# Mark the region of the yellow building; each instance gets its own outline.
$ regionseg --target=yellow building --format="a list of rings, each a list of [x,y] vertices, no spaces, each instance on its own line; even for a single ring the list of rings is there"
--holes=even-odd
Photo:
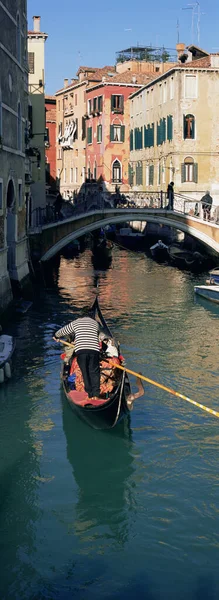
[[[165,191],[169,182],[174,181],[176,192],[198,199],[209,189],[216,205],[218,203],[219,194],[218,156],[219,150],[219,56],[208,53],[194,46],[190,46],[186,50],[184,44],[178,45],[179,61],[167,71],[150,82],[142,89],[135,92],[130,98],[130,149],[129,180],[133,190],[146,191],[161,190]]]
[[[109,66],[102,68],[80,67],[77,73],[77,79],[72,79],[70,84],[67,78],[64,81],[64,88],[56,92],[56,105],[57,143],[57,162],[57,180],[59,183],[60,192],[65,199],[72,198],[75,192],[79,191],[86,178],[85,168],[86,160],[86,90],[93,84],[100,82],[103,76],[110,71],[115,71],[114,67]]]
[[[40,30],[40,16],[33,16],[33,31],[28,31],[28,52],[29,74],[29,144],[30,148],[29,155],[32,169],[31,198],[31,211],[38,207],[44,207],[46,203],[45,186],[45,43],[48,36]]]

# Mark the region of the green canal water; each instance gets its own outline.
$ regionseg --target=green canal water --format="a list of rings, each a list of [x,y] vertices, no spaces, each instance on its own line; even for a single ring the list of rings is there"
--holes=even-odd
[[[100,305],[107,320],[120,342],[127,366],[208,406],[219,410],[219,375],[218,371],[219,309],[212,304],[194,300],[193,284],[205,281],[205,275],[195,276],[165,265],[158,265],[145,255],[114,249],[111,267],[107,271],[94,272],[89,249],[74,260],[61,259],[60,265],[50,266],[50,282],[47,290],[36,289],[34,304],[25,315],[14,317],[6,330],[17,337],[17,343],[12,381],[0,388],[0,470],[1,488],[0,537],[1,557],[0,600],[67,600],[132,599],[136,597],[151,600],[215,600],[219,598],[219,420],[158,388],[145,384],[145,396],[137,400],[130,419],[109,432],[93,431],[76,417],[68,406],[60,385],[60,347],[51,339],[55,329],[77,316],[80,308],[94,299],[97,275]]]

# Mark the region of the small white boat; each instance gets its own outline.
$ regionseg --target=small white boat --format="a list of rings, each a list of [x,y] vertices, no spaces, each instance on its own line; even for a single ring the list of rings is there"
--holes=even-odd
[[[197,285],[199,286],[194,286],[194,292],[199,295],[205,298],[214,302],[219,303],[219,285]]]
[[[15,341],[13,337],[8,335],[0,335],[0,383],[2,383],[7,380],[11,378],[11,358],[15,348]]]
[[[219,285],[219,268],[215,268],[210,271],[209,272],[209,277],[210,277],[209,281],[210,285],[217,284],[215,285]]]

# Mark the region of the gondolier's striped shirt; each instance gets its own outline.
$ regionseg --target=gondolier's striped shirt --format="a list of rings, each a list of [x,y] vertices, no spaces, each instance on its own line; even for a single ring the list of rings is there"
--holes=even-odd
[[[75,353],[85,350],[100,351],[99,342],[99,326],[97,322],[93,319],[89,317],[83,317],[71,322],[67,325],[56,332],[55,337],[59,338],[67,335],[74,334],[75,344]]]

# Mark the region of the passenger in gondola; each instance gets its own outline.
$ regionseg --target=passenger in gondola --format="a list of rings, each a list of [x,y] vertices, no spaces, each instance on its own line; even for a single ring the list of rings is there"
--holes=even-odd
[[[56,332],[54,338],[57,342],[62,337],[72,335],[74,340],[75,348],[75,352],[78,364],[81,370],[83,378],[85,390],[90,398],[97,400],[100,395],[100,362],[99,358],[100,354],[99,335],[99,326],[97,322],[93,317],[91,311],[85,309],[82,313],[82,316],[76,319]]]

